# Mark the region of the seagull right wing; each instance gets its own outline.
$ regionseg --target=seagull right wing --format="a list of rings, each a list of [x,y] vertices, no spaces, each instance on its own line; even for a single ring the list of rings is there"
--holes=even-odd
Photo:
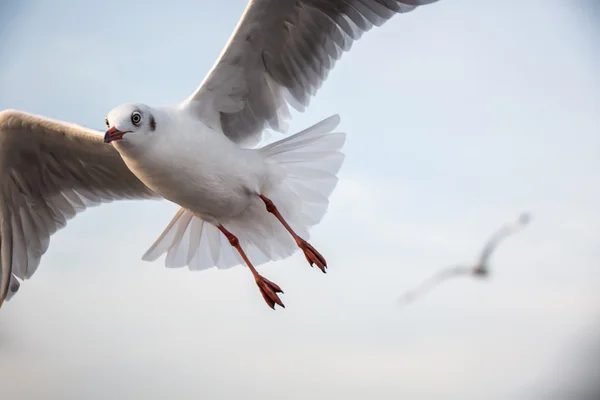
[[[500,243],[504,239],[510,235],[515,233],[521,230],[525,225],[529,223],[531,218],[529,214],[524,213],[519,216],[517,220],[510,224],[505,225],[493,234],[485,245],[480,255],[479,260],[479,265],[487,265],[490,257],[496,248]]]
[[[264,128],[286,133],[285,123],[289,116],[288,104],[301,112],[307,106],[337,62],[365,32],[382,25],[396,15],[410,13],[418,7],[437,2],[439,0],[249,0],[245,10],[218,59],[195,92],[181,104],[195,116],[215,127],[219,127],[229,139],[245,146],[255,145],[261,138]],[[400,53],[402,49],[392,48],[394,52]]]
[[[114,147],[104,143],[100,132],[74,125],[56,121],[17,111],[7,110],[0,113],[0,308],[5,299],[12,297],[19,287],[19,280],[27,280],[35,272],[42,256],[48,249],[50,236],[65,226],[68,220],[88,207],[119,199],[161,198],[144,185],[127,167]]]

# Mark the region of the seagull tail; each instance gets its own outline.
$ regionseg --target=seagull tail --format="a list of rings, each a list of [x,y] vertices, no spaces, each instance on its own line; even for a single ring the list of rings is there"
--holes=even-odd
[[[271,199],[292,226],[304,239],[308,239],[308,229],[321,221],[327,211],[330,197],[338,182],[337,175],[343,163],[345,156],[341,151],[346,139],[346,133],[334,131],[340,122],[339,115],[333,115],[300,132],[266,146],[258,150],[266,160],[275,164],[281,171],[281,180],[265,191],[264,195]]]
[[[242,263],[242,259],[220,232],[217,227],[201,219],[185,208],[180,208],[163,232],[141,258],[145,261],[155,261],[166,252],[165,263],[166,268],[179,268],[187,266],[191,270],[203,270],[216,266],[220,268],[229,268]]]
[[[289,225],[306,241],[309,237],[309,229],[321,221],[327,210],[330,196],[338,182],[337,175],[345,158],[341,151],[346,137],[344,133],[333,132],[341,120],[338,115],[334,115],[296,134],[255,150],[266,160],[272,171],[272,178],[261,193],[272,200]],[[161,235],[141,258],[147,261],[154,261],[166,252],[165,266],[172,268],[188,266],[190,270],[204,270],[215,266],[222,269],[245,264],[240,256],[216,226],[201,219],[182,207]],[[275,217],[266,211],[264,203],[257,196],[256,201],[240,215],[220,222],[239,239],[240,244],[254,265],[285,258],[298,249],[296,243]]]

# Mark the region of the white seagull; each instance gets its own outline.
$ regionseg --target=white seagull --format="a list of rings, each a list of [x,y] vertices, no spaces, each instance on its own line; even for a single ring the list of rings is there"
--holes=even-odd
[[[415,300],[429,291],[439,284],[448,279],[460,276],[472,276],[476,278],[486,278],[490,275],[489,261],[493,253],[497,247],[505,238],[522,230],[525,226],[531,222],[531,215],[528,213],[522,213],[515,221],[503,226],[492,235],[485,244],[475,264],[469,265],[463,265],[448,267],[440,270],[416,288],[405,293],[399,300],[400,303],[408,303]]]
[[[143,260],[154,261],[166,252],[165,266],[201,270],[213,267],[226,268],[244,264],[250,269],[264,299],[271,308],[283,304],[277,293],[283,293],[279,286],[260,275],[254,266],[287,257],[300,247],[310,264],[325,272],[327,265],[325,258],[307,242],[310,228],[320,222],[326,211],[329,197],[337,183],[337,174],[342,164],[345,133],[333,132],[340,119],[335,115],[291,136],[261,148],[254,148],[267,128],[285,134],[285,122],[289,117],[288,104],[302,112],[337,61],[364,32],[387,21],[397,13],[404,13],[438,0],[251,0],[220,56],[197,90],[180,104],[167,107],[153,107],[142,104],[123,104],[107,114],[105,133],[23,112],[7,110],[0,113],[0,265],[0,306],[18,290],[21,281],[31,278],[48,248],[50,236],[86,207],[119,199],[167,198],[181,207],[165,230],[143,256]]]

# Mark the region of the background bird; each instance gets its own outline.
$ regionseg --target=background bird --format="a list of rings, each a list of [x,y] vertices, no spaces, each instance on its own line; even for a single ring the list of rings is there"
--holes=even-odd
[[[524,213],[519,216],[517,220],[509,224],[503,226],[493,234],[485,244],[475,264],[469,265],[465,265],[453,266],[442,269],[426,280],[416,288],[405,293],[399,300],[400,304],[408,303],[415,300],[425,294],[444,281],[459,276],[472,276],[478,278],[487,278],[490,273],[489,263],[491,256],[497,247],[504,239],[520,230],[531,221],[531,217],[529,213]]]

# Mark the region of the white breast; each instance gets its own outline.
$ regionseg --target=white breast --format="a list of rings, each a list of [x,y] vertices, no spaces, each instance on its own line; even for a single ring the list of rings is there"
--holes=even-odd
[[[128,149],[126,145],[118,144],[120,153],[128,166],[147,186],[167,199],[188,209],[200,216],[218,218],[235,216],[243,211],[261,188],[263,182],[267,177],[268,166],[256,151],[239,147],[220,133],[197,121],[187,121],[174,123],[167,129],[157,130],[142,151],[135,149]]]

